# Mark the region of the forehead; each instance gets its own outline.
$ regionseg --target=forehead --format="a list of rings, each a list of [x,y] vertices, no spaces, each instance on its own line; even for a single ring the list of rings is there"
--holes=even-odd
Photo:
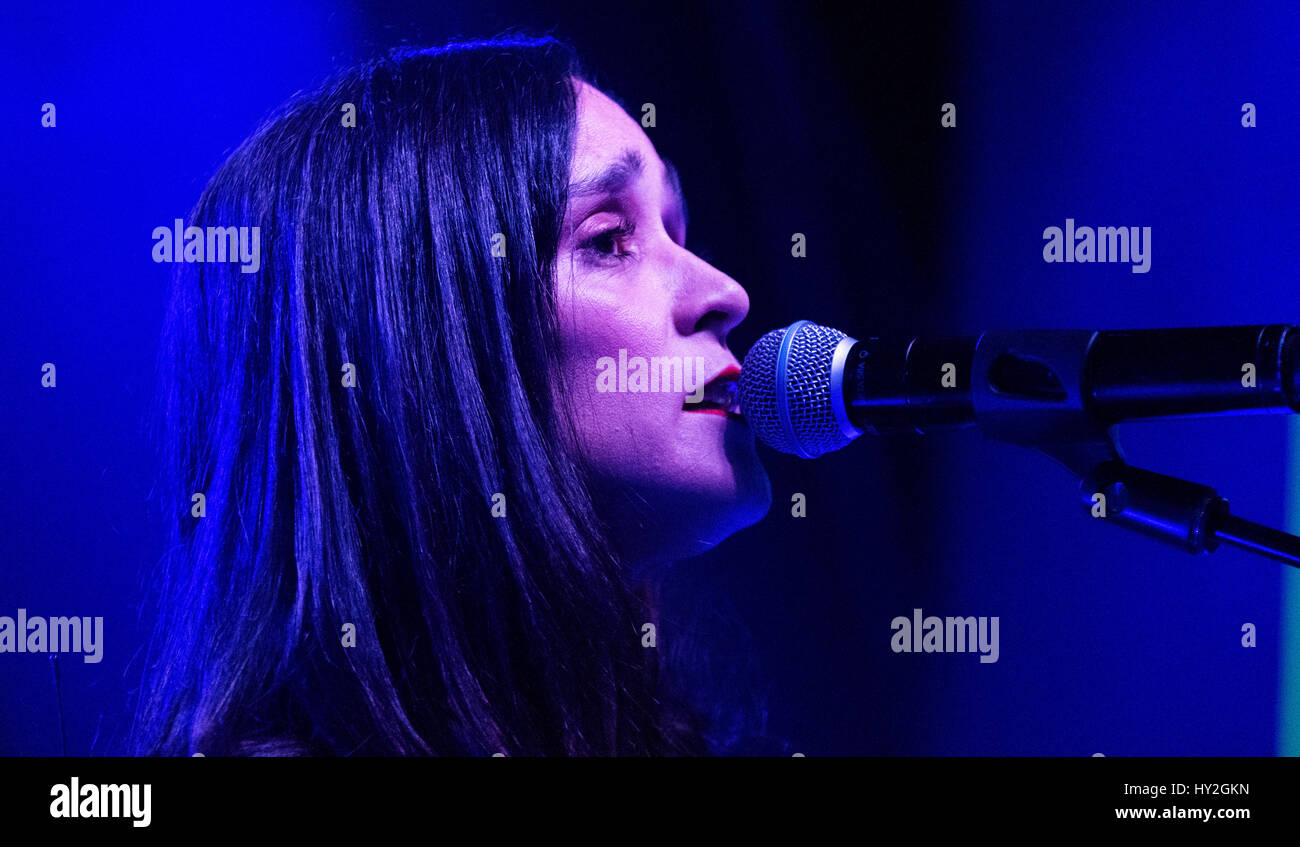
[[[577,128],[572,168],[574,181],[594,175],[621,158],[626,151],[637,152],[652,172],[663,168],[654,147],[638,123],[608,96],[583,81],[578,88]]]

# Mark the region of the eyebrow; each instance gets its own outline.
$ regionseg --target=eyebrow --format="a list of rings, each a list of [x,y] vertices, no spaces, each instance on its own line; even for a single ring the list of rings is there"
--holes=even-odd
[[[571,184],[568,189],[570,198],[580,198],[594,195],[615,194],[622,192],[644,172],[644,160],[638,151],[627,149],[604,170],[598,174]],[[660,157],[665,169],[665,184],[680,210],[685,223],[687,216],[686,203],[677,169],[668,159]]]
[[[571,197],[580,197],[598,194],[612,194],[621,192],[642,173],[644,165],[640,154],[632,150],[625,150],[621,156],[600,173],[592,177],[570,184],[569,193]]]

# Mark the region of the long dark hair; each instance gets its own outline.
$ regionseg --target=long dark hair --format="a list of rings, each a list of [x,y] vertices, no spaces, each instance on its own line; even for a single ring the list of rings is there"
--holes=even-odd
[[[551,39],[504,38],[392,53],[289,102],[228,158],[207,186],[188,223],[197,227],[260,226],[261,266],[247,274],[238,262],[180,264],[162,335],[159,439],[167,480],[158,493],[170,533],[158,583],[156,630],[147,651],[133,737],[137,754],[268,753],[489,755],[688,754],[708,752],[693,712],[677,704],[640,632],[648,614],[606,543],[563,419],[552,279],[575,133],[577,64],[571,49]]]

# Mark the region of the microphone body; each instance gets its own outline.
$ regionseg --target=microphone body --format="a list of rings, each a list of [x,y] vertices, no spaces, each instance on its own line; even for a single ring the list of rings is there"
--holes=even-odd
[[[1021,331],[984,333],[978,339],[872,336],[860,341],[838,331],[802,321],[764,335],[746,355],[741,378],[742,409],[758,437],[776,450],[810,458],[841,447],[864,433],[925,432],[977,424],[992,437],[1024,444],[1040,443],[1049,433],[1055,438],[1085,440],[1089,433],[1067,431],[1084,419],[1101,430],[1118,422],[1172,417],[1300,411],[1300,330],[1287,324],[1121,331]]]

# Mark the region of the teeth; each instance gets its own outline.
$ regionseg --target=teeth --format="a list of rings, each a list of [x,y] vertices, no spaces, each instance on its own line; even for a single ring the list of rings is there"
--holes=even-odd
[[[716,379],[704,385],[698,402],[693,402],[689,395],[683,405],[685,409],[716,408],[729,413],[738,415],[742,414],[740,400],[740,385],[737,375],[728,375]]]
[[[705,386],[704,397],[705,402],[729,411],[738,411],[739,403],[739,384],[732,378],[728,377],[709,384]]]

